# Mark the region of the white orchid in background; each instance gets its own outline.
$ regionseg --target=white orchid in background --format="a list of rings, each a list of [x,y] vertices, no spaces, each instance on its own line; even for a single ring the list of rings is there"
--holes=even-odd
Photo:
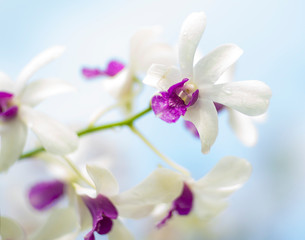
[[[209,220],[215,216],[227,206],[226,199],[227,197],[240,188],[241,188],[251,175],[252,168],[249,162],[244,159],[230,156],[221,159],[211,171],[203,177],[196,181],[189,177],[181,176],[180,180],[183,185],[183,189],[179,196],[173,201],[170,207],[166,206],[167,212],[161,221],[157,225],[158,229],[162,227],[172,218],[175,219],[178,217],[173,217],[175,214],[186,217],[191,218],[194,223],[194,219],[201,224]],[[181,218],[184,223],[187,219]]]
[[[158,89],[160,93],[152,98],[152,109],[157,116],[168,123],[176,122],[183,115],[185,120],[192,122],[196,127],[199,133],[202,145],[202,152],[207,154],[215,141],[218,133],[218,124],[217,111],[214,103],[218,103],[236,110],[246,115],[253,116],[263,114],[267,109],[271,95],[271,90],[267,85],[260,81],[252,80],[237,82],[218,84],[217,81],[220,77],[231,65],[235,63],[242,53],[241,49],[235,45],[231,44],[222,45],[204,57],[194,66],[193,65],[195,52],[206,24],[206,18],[203,12],[193,13],[183,23],[179,39],[179,58],[180,70],[174,66],[170,66],[155,64],[151,66],[143,82]]]
[[[176,55],[174,49],[167,44],[156,42],[156,38],[161,34],[161,27],[156,27],[144,28],[136,32],[132,37],[130,43],[130,48],[129,61],[126,67],[123,63],[116,61],[110,61],[106,69],[106,70],[83,68],[82,72],[85,77],[89,78],[93,78],[101,76],[109,76],[101,82],[104,89],[120,102],[129,101],[133,98],[135,94],[134,83],[142,84],[138,81],[139,74],[145,73],[151,64],[155,63],[164,64],[175,64],[175,57]]]
[[[1,141],[0,164],[0,171],[5,171],[18,159],[22,152],[26,141],[27,133],[27,128],[30,128],[36,135],[45,149],[50,152],[56,154],[66,154],[76,150],[78,143],[78,138],[75,132],[56,121],[43,114],[32,109],[46,98],[51,96],[57,94],[73,90],[73,87],[61,80],[52,78],[41,79],[27,84],[27,82],[34,73],[46,64],[60,56],[64,52],[64,47],[59,46],[55,46],[44,51],[34,58],[21,72],[18,77],[16,82],[12,81],[6,74],[0,72],[0,127]]]

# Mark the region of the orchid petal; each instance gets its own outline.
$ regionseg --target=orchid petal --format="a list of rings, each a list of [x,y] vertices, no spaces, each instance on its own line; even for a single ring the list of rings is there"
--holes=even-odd
[[[160,168],[156,170],[145,179],[145,180],[135,187],[127,191],[120,194],[115,198],[113,200],[119,211],[121,216],[125,217],[134,218],[138,218],[143,217],[150,213],[153,208],[158,204],[163,203],[167,203],[171,202],[180,195],[182,190],[183,186],[182,176],[179,174],[167,169]]]
[[[62,155],[67,154],[72,152],[77,149],[78,143],[78,138],[75,132],[71,130],[67,127],[56,121],[50,118],[46,115],[23,105],[20,109],[20,114],[25,122],[26,122],[29,128],[33,130],[41,142],[44,148],[50,153]]]
[[[198,131],[201,141],[201,150],[204,154],[208,153],[211,147],[215,141],[218,133],[218,117],[216,109],[213,102],[208,100],[203,99],[199,97],[197,101],[193,106],[189,107],[184,117],[184,119],[193,123]]]
[[[206,15],[202,12],[196,12],[191,14],[190,14],[184,22],[181,29],[179,40],[179,62],[183,78],[192,78],[193,74],[193,64],[195,52],[198,45],[201,37],[205,29],[206,23]]]
[[[143,28],[137,31],[132,37],[130,43],[130,68],[134,71],[141,62],[142,61],[143,53],[149,46],[156,37],[162,32],[162,28],[159,26],[155,26],[151,27]]]
[[[132,76],[130,74],[130,70],[126,67],[116,75],[113,77],[103,80],[101,84],[104,89],[116,99],[120,99],[128,96],[128,95],[131,91],[133,80]]]
[[[232,109],[228,108],[229,116],[229,121],[230,125],[237,136],[241,142],[247,146],[253,146],[256,144],[258,137],[258,133],[252,121],[252,117],[247,116],[243,114]]]
[[[75,90],[75,88],[71,85],[59,79],[42,79],[31,83],[26,86],[25,87],[21,93],[19,97],[24,105],[25,104],[32,106],[35,106],[47,98],[54,95],[63,93]]]
[[[108,239],[111,240],[133,240],[134,238],[130,232],[123,224],[120,220],[113,220],[113,226],[109,234],[108,235]]]
[[[21,121],[19,119],[15,119],[7,123],[5,128],[1,133],[1,141],[0,164],[0,172],[7,170],[11,165],[13,165],[22,153],[26,141],[27,133],[27,128],[25,124]]]
[[[141,56],[141,61],[138,62],[137,67],[137,71],[146,72],[152,64],[176,65],[176,54],[173,48],[166,44],[162,43],[156,43],[149,45],[143,52]]]
[[[18,223],[11,219],[6,217],[0,216],[0,233],[1,239],[6,240],[12,239],[13,240],[25,240],[26,238],[25,232],[24,231],[20,225]]]
[[[173,85],[181,81],[181,76],[180,72],[177,68],[173,66],[169,66],[158,64],[153,64],[149,69],[146,76],[143,81],[143,83],[156,88],[161,91],[166,91]]]
[[[22,90],[26,83],[29,78],[37,71],[42,67],[60,56],[61,56],[65,49],[65,47],[61,46],[55,46],[45,50],[32,59],[24,68],[19,75],[17,79],[18,89],[20,91]]]
[[[97,194],[101,194],[110,197],[118,194],[119,190],[119,186],[117,181],[113,175],[110,171],[102,167],[97,164],[93,164],[89,165],[89,163],[86,167],[87,171],[94,183],[96,187]]]
[[[3,91],[13,93],[15,92],[15,88],[14,83],[9,77],[8,75],[2,72],[0,72],[0,91]]]
[[[235,72],[236,64],[232,64],[219,78],[218,77],[217,84],[224,83],[232,82],[234,77]]]
[[[234,192],[243,186],[243,185],[249,178],[251,174],[252,170],[251,164],[247,160],[231,156],[223,157],[210,172],[194,184],[193,189],[196,193],[203,197],[213,199],[216,201],[220,201],[227,197]]]
[[[243,52],[238,46],[231,44],[227,44],[219,47],[214,50],[203,58],[195,65],[194,70],[194,81],[199,87],[206,83],[210,83],[211,84],[216,82],[220,77],[230,66],[236,62]]]
[[[49,240],[53,240],[64,235],[69,233],[77,229],[78,226],[76,213],[75,213],[74,209],[70,207],[71,208],[59,209],[54,209],[49,217],[43,227],[36,232],[34,233],[33,237],[30,238],[30,240],[42,240],[40,239]]]
[[[260,81],[254,80],[249,80],[245,81],[237,82],[233,82],[222,84],[217,84],[210,88],[208,93],[212,101],[219,103],[232,108],[238,111],[247,115],[252,116],[263,114],[267,109],[269,104],[269,100],[272,94],[270,88],[264,83]]]

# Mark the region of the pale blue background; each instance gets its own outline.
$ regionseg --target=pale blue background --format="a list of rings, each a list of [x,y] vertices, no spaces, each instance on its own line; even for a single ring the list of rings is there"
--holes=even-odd
[[[36,54],[48,47],[58,44],[67,46],[67,50],[63,57],[40,71],[36,76],[54,76],[63,78],[81,89],[79,94],[72,94],[69,98],[60,96],[40,106],[41,110],[64,122],[84,125],[91,112],[104,103],[111,103],[110,97],[103,93],[99,94],[98,82],[85,83],[80,74],[80,69],[83,65],[102,66],[110,59],[116,58],[127,62],[130,36],[140,27],[154,25],[163,25],[164,29],[163,40],[176,45],[181,24],[188,14],[194,11],[205,11],[208,19],[207,28],[199,47],[200,51],[206,53],[222,43],[237,43],[245,52],[239,61],[236,80],[256,79],[266,82],[272,89],[273,93],[267,122],[259,125],[259,143],[253,148],[244,147],[236,138],[227,126],[227,115],[220,116],[220,134],[209,155],[200,154],[200,142],[192,138],[184,129],[181,123],[170,125],[162,122],[151,114],[138,121],[137,126],[160,150],[173,159],[191,170],[195,178],[199,178],[211,168],[222,156],[233,155],[246,158],[253,164],[253,174],[247,185],[230,199],[230,207],[218,218],[219,224],[213,227],[220,240],[253,239],[283,240],[305,239],[305,206],[304,178],[305,174],[304,153],[305,132],[304,123],[305,81],[304,68],[305,32],[304,1],[300,0],[285,1],[271,0],[225,0],[175,1],[165,0],[145,1],[141,0],[123,1],[82,1],[78,0],[68,1],[30,1],[1,0],[0,5],[0,69],[14,78],[26,63]],[[127,151],[125,163],[129,161],[135,178],[121,182],[122,188],[126,189],[143,179],[161,161],[143,144],[126,129],[112,134],[112,139],[119,142],[119,150]],[[138,109],[146,107],[149,98],[148,91],[146,95],[141,96]]]

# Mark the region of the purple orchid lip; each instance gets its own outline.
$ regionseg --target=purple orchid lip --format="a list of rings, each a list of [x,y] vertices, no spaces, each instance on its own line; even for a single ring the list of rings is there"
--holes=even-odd
[[[95,239],[94,234],[95,231],[101,235],[109,233],[111,231],[113,223],[113,219],[117,219],[118,217],[118,212],[114,205],[112,203],[107,197],[100,194],[95,198],[92,198],[88,196],[82,196],[82,198],[85,204],[88,208],[91,214],[93,222],[92,230],[85,236],[85,240],[93,240]]]
[[[106,70],[101,70],[97,68],[92,68],[94,69],[88,68],[84,68],[82,69],[82,73],[86,78],[90,79],[102,76],[107,76],[112,77],[119,73],[120,71],[124,69],[125,65],[122,63],[118,61],[113,60],[108,63]]]
[[[60,198],[64,195],[65,189],[65,184],[62,182],[58,180],[53,180],[55,181],[41,182],[37,184],[32,187],[31,188],[29,192],[29,199],[30,203],[35,209],[40,211],[45,210],[51,207],[58,202]]]
[[[12,100],[14,95],[11,93],[5,92],[1,91],[3,92],[0,92],[0,116],[2,119],[3,120],[10,120],[16,117],[18,113],[18,106],[14,105],[11,105],[11,100]]]
[[[160,92],[160,95],[157,95],[152,98],[151,106],[156,116],[157,116],[167,123],[173,123],[177,121],[181,117],[179,116],[184,116],[186,112],[189,107],[195,104],[198,99],[199,95],[199,90],[193,89],[193,85],[189,84],[184,84],[190,79],[185,78],[180,82],[175,84],[168,89],[168,91],[164,91]]]
[[[169,219],[171,219],[174,213],[175,212],[180,215],[184,216],[189,214],[191,212],[193,205],[193,194],[191,190],[185,182],[183,188],[182,192],[179,197],[174,200],[171,208],[165,218],[160,221],[157,225],[157,228],[160,228],[164,226]]]

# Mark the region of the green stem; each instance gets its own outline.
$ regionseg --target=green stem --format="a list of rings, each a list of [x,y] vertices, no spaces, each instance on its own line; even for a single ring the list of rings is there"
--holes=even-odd
[[[89,127],[79,131],[77,133],[78,136],[82,136],[90,133],[104,130],[116,127],[123,126],[127,126],[132,125],[134,121],[138,119],[147,113],[151,111],[151,107],[149,105],[149,107],[135,115],[122,121],[114,122],[115,123],[106,124],[94,127]],[[18,158],[21,159],[22,159],[34,156],[35,155],[44,151],[46,150],[42,147],[39,147],[23,154]]]
[[[171,160],[167,157],[164,155],[158,150],[142,135],[133,125],[129,125],[129,127],[133,133],[135,133],[150,149],[156,154],[165,162],[174,169],[175,169],[183,174],[187,176],[190,176],[190,173],[183,167]]]

